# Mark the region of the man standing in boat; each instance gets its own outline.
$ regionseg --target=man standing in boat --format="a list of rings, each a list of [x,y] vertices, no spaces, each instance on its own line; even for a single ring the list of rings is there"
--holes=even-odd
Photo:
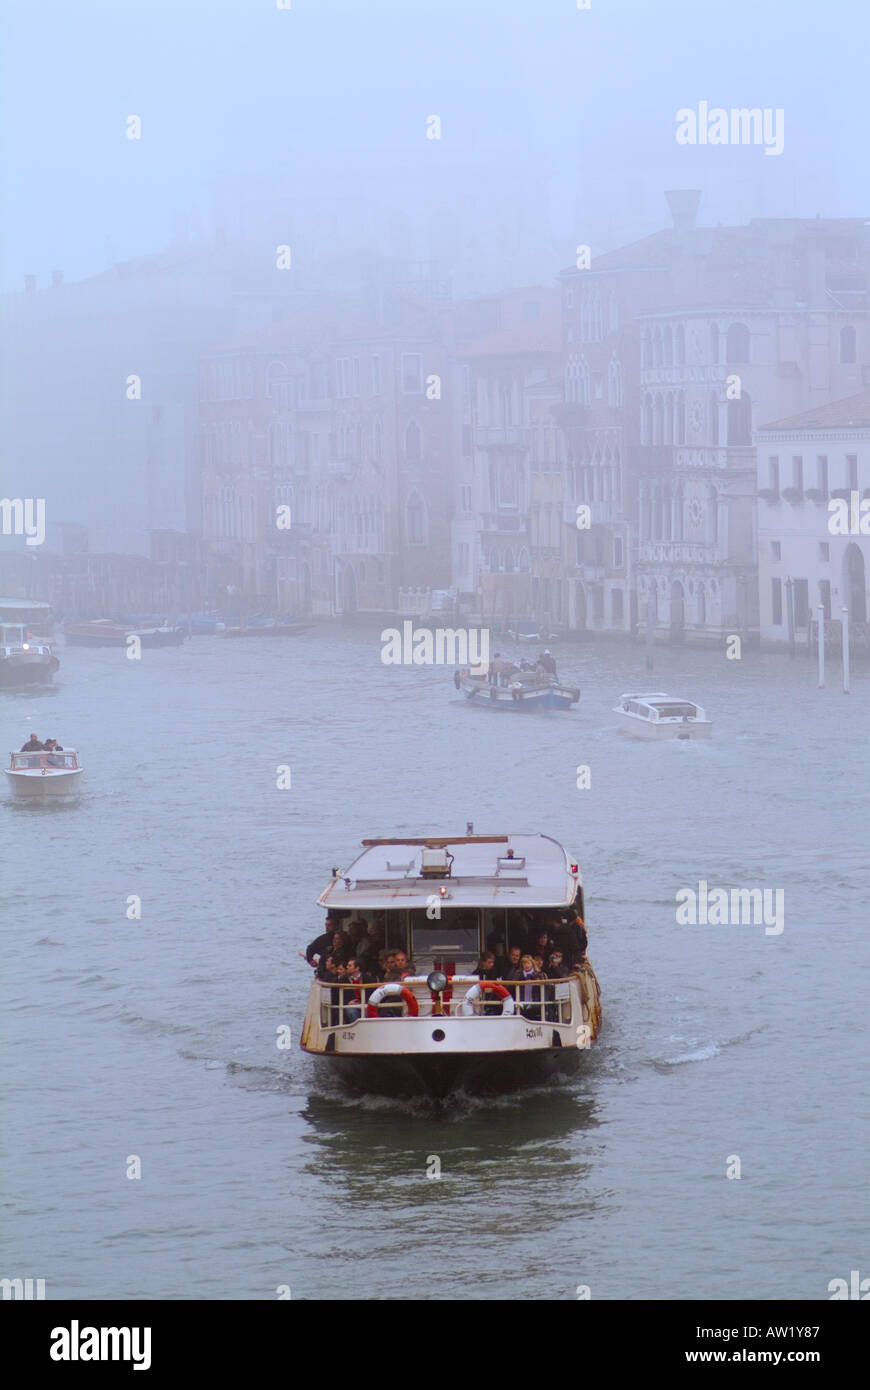
[[[537,668],[544,673],[549,675],[555,680],[557,676],[557,667],[556,662],[549,649],[545,649],[539,656],[537,660]]]
[[[22,747],[19,751],[23,752],[44,751],[44,745],[38,738],[37,733],[31,733],[30,738]]]

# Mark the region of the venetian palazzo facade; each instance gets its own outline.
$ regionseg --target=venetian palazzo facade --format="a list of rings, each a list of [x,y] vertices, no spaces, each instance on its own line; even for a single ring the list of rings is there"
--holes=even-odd
[[[775,648],[815,642],[819,619],[825,622],[826,641],[838,648],[842,639],[843,608],[847,610],[851,643],[856,650],[870,651],[868,578],[870,567],[870,389],[766,425],[756,431],[759,483],[758,541],[759,559],[760,625],[762,644]]]
[[[683,191],[668,194],[674,227],[563,275],[563,305],[566,321],[566,420],[570,464],[581,469],[583,499],[592,503],[593,533],[577,567],[585,592],[614,582],[601,565],[622,527],[627,537],[632,628],[651,619],[657,632],[673,639],[716,643],[733,632],[755,639],[759,631],[756,514],[757,477],[752,423],[792,412],[860,387],[870,354],[867,338],[868,228],[859,219],[756,221],[743,228],[696,228],[699,194]],[[625,631],[625,600],[610,609],[599,599],[595,625]],[[605,461],[609,429],[610,459],[618,459],[622,478],[616,485]],[[574,616],[589,627],[587,602]],[[596,512],[603,543],[594,542]]]
[[[211,601],[292,613],[323,615],[397,611],[403,590],[450,587],[450,529],[452,494],[448,376],[448,328],[439,302],[421,305],[418,298],[399,295],[391,297],[388,326],[372,304],[320,302],[251,338],[215,349],[202,360],[200,412],[203,532],[209,555]]]
[[[564,625],[566,620],[564,580],[564,449],[553,411],[562,396],[558,290],[535,286],[461,303],[454,308],[453,433],[456,479],[453,548],[454,581],[461,609],[496,627]]]

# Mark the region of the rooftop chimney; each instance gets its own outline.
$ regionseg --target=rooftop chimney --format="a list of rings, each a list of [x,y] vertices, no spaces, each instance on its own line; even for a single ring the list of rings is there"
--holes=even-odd
[[[674,228],[679,231],[690,231],[695,228],[701,195],[700,190],[672,190],[664,192],[671,212]]]
[[[24,288],[26,293],[33,293],[36,289],[36,276],[31,274],[32,275],[25,275],[24,280]]]
[[[54,269],[51,274],[52,286],[56,288],[62,286],[63,282],[63,271],[59,269]]]

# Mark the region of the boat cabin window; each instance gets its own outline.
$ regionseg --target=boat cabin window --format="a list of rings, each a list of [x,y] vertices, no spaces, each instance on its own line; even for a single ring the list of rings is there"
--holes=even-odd
[[[458,909],[443,908],[440,919],[429,920],[424,910],[410,913],[412,934],[411,946],[413,958],[419,970],[424,973],[433,968],[435,962],[452,961],[455,965],[455,973],[463,973],[462,966],[474,967],[480,955],[480,908]]]
[[[12,765],[14,769],[23,769],[40,768],[42,765],[42,754],[38,752],[26,754],[19,753],[13,755],[13,761]]]
[[[74,753],[52,753],[34,752],[32,753],[13,753],[12,764],[13,770],[41,769],[43,766],[74,769],[76,765]]]
[[[666,704],[659,704],[654,706],[660,718],[675,718],[694,717],[696,714],[696,706],[685,702],[671,702]]]

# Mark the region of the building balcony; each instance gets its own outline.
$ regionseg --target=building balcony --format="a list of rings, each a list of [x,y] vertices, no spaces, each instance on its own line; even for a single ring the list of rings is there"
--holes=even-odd
[[[383,558],[385,553],[382,539],[375,537],[364,538],[352,533],[341,533],[329,536],[329,552],[334,557],[363,556],[371,556]]]
[[[717,564],[721,562],[718,543],[709,544],[691,541],[667,540],[641,540],[638,549],[638,559],[640,563]]]
[[[592,526],[612,524],[621,518],[621,503],[613,499],[604,500],[578,499],[575,502],[564,502],[563,518],[564,524],[572,528],[576,528],[578,506],[586,506],[590,509]]]
[[[295,408],[298,413],[322,413],[333,410],[333,402],[330,398],[298,399]]]
[[[644,365],[641,370],[641,385],[648,387],[671,385],[707,385],[712,387],[724,383],[730,373],[740,371],[739,367],[722,364],[668,364]]]
[[[361,460],[349,457],[340,457],[336,456],[329,459],[327,463],[327,472],[330,477],[349,478],[355,475],[361,466]]]
[[[480,530],[486,534],[497,534],[510,535],[525,534],[527,530],[527,516],[515,513],[511,514],[501,513],[482,513],[480,519]]]
[[[690,472],[704,469],[713,470],[754,471],[756,466],[756,454],[754,446],[747,444],[738,445],[642,444],[630,446],[627,452],[629,465],[636,471],[661,472],[679,470]]]
[[[497,449],[515,451],[526,451],[532,446],[534,431],[531,427],[504,425],[502,426],[477,426],[475,430],[475,442],[480,449]]]

